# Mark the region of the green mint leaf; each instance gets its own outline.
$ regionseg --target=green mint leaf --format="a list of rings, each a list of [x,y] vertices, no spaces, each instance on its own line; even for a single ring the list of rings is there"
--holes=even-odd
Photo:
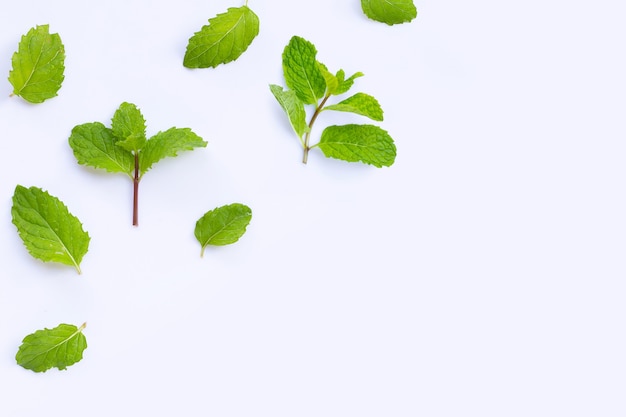
[[[298,137],[301,138],[304,133],[308,131],[308,127],[306,123],[306,114],[304,104],[298,98],[294,92],[290,90],[283,90],[283,88],[277,85],[270,85],[270,89],[274,96],[288,116],[291,125]]]
[[[86,338],[82,332],[86,326],[86,323],[79,327],[67,324],[62,324],[52,329],[48,329],[38,330],[24,338],[15,358],[18,364],[26,369],[36,372],[45,372],[53,367],[62,370],[80,361],[83,357],[83,353],[87,346]]]
[[[201,257],[207,245],[213,245],[220,246],[235,243],[244,234],[252,216],[251,209],[245,205],[237,203],[223,206],[207,212],[196,222],[194,234],[201,245]]]
[[[251,9],[244,5],[238,8],[228,8],[227,12],[220,14],[209,20],[209,24],[202,27],[200,31],[195,33],[189,40],[183,62],[184,66],[188,68],[202,68],[215,67],[220,64],[224,64],[235,60],[245,52],[259,32],[259,20],[257,16]]]
[[[158,133],[147,141],[139,155],[139,170],[142,175],[150,169],[153,164],[166,157],[175,157],[181,151],[193,150],[198,147],[206,147],[207,142],[187,128],[171,128],[166,131]]]
[[[132,178],[132,174],[134,167],[134,161],[133,156],[130,152],[115,143],[119,141],[114,135],[111,129],[98,122],[93,122],[79,125],[74,127],[69,138],[69,143],[79,164],[101,169],[111,172],[119,172],[124,173]]]
[[[318,145],[326,157],[334,158],[352,162],[361,162],[379,167],[392,165],[395,159],[396,153],[396,148],[393,140],[386,131],[377,126],[369,125],[363,125],[349,124],[351,125],[333,126],[327,127],[323,132],[320,141]]]
[[[45,262],[56,262],[75,267],[80,275],[80,264],[83,257],[87,252],[90,240],[88,233],[84,231],[81,223],[57,197],[52,196],[47,192],[35,187],[26,188],[18,184],[15,189],[12,199],[13,203],[11,211],[13,224],[17,227],[18,233],[27,249],[32,256]]]
[[[316,104],[319,99],[324,96],[326,89],[326,83],[324,77],[316,60],[317,51],[314,45],[308,41],[295,35],[284,49],[282,57],[283,70],[286,84],[288,88],[294,91],[299,99],[305,104]]]
[[[116,111],[112,119],[111,128],[114,136],[119,140],[115,143],[128,151],[135,152],[142,148],[146,141],[146,127],[145,120],[139,109],[134,104],[123,102]]]
[[[412,0],[361,0],[362,9],[366,16],[374,20],[391,25],[409,22],[417,16],[417,10]]]
[[[324,108],[324,110],[333,110],[337,111],[350,112],[365,116],[376,121],[383,121],[383,111],[378,101],[373,97],[364,93],[356,93],[356,94],[334,105],[329,105]]]
[[[13,93],[32,103],[39,103],[56,96],[64,79],[64,64],[65,54],[64,47],[58,34],[49,34],[49,25],[41,25],[31,29],[22,37],[17,50],[12,57],[12,69],[9,74],[9,81],[14,88]]]
[[[325,65],[320,62],[316,62],[325,80],[326,86],[326,94],[330,95],[334,95],[337,90],[339,86],[339,81],[338,77],[330,72]]]
[[[354,83],[354,80],[359,77],[362,77],[364,74],[360,72],[357,72],[347,79],[345,79],[345,74],[343,70],[339,70],[336,76],[339,81],[339,84],[335,91],[334,95],[338,95],[343,94],[350,90]]]

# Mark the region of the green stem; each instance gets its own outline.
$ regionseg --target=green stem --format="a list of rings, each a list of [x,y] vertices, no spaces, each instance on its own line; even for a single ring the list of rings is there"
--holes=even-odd
[[[317,107],[314,112],[312,116],[308,126],[309,128],[305,135],[304,144],[303,163],[306,164],[308,159],[308,153],[311,148],[316,145],[309,146],[310,136],[313,126],[318,116],[321,112],[326,102],[329,98],[331,94],[327,94]]]
[[[138,189],[140,177],[139,174],[139,157],[137,151],[134,154],[135,165],[133,183],[133,226],[138,226]]]

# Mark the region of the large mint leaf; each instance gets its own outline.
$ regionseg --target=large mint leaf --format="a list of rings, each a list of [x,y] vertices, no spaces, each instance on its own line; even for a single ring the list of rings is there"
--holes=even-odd
[[[238,8],[228,8],[226,13],[220,14],[209,20],[209,24],[202,27],[200,31],[195,33],[189,40],[183,62],[184,66],[190,68],[200,68],[215,67],[220,64],[224,64],[236,60],[250,45],[259,32],[259,20],[257,16],[251,9],[244,5]]]
[[[371,125],[366,125],[348,124],[350,125],[332,126],[327,127],[322,133],[321,139],[317,146],[321,149],[325,156],[352,162],[361,162],[379,167],[392,165],[395,159],[396,153],[396,148],[393,140],[386,131],[377,126]]]
[[[417,10],[412,0],[361,0],[362,9],[366,16],[374,20],[391,25],[409,22],[417,16]]]
[[[12,219],[25,246],[32,256],[45,262],[56,262],[72,266],[80,273],[80,264],[83,257],[87,252],[90,240],[88,233],[84,231],[81,223],[57,197],[52,196],[47,192],[35,187],[26,188],[18,184],[15,189],[12,199],[13,203],[11,211]]]
[[[317,50],[313,44],[306,40],[297,36],[293,36],[288,44],[284,49],[282,59],[282,63],[285,80],[288,87],[295,92],[298,98],[305,104],[316,104],[319,99],[324,96],[326,89],[326,83],[324,77],[316,59]]]
[[[270,89],[274,96],[288,116],[291,125],[298,137],[302,138],[303,134],[309,129],[306,123],[306,114],[304,104],[298,98],[294,92],[290,90],[283,90],[283,88],[277,85],[270,85]]]
[[[373,97],[364,93],[356,93],[356,94],[334,105],[329,105],[324,108],[324,110],[333,110],[337,111],[350,112],[365,116],[376,121],[383,121],[383,111],[378,101]]]
[[[12,69],[9,74],[9,81],[14,88],[13,93],[32,103],[39,103],[56,96],[64,79],[64,64],[65,54],[64,47],[58,34],[49,34],[49,25],[41,25],[29,30],[27,34],[22,37],[17,50],[12,57]]]
[[[79,164],[90,166],[96,168],[104,169],[110,172],[121,172],[127,174],[132,178],[134,167],[134,156],[128,151],[115,144],[118,140],[113,134],[112,130],[106,127],[101,122],[94,122],[79,125],[74,127],[69,138],[69,143]]]
[[[139,155],[139,170],[142,175],[150,169],[153,164],[166,157],[175,157],[181,151],[193,150],[198,147],[206,147],[207,142],[193,132],[188,128],[171,128],[166,131],[158,133],[147,141]]]
[[[67,324],[62,324],[52,329],[48,329],[38,330],[24,338],[15,358],[19,365],[35,372],[44,372],[54,367],[60,370],[64,370],[68,367],[80,361],[83,357],[83,352],[87,347],[86,338],[82,332],[86,325],[84,324],[78,328],[76,326]]]
[[[111,128],[114,135],[118,140],[116,144],[129,151],[133,151],[137,152],[145,144],[146,138],[146,125],[145,120],[139,109],[134,104],[130,103],[124,102],[119,107],[114,114],[111,124]]]
[[[234,202],[233,204],[222,206],[207,212],[197,221],[194,233],[201,246],[201,257],[204,253],[205,248],[209,245],[221,246],[235,243],[244,234],[252,216],[251,210],[248,206]]]

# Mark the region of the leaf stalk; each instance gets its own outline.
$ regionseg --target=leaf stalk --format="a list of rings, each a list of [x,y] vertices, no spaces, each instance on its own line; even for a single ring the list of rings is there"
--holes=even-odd
[[[133,188],[133,226],[138,226],[138,190],[140,178],[139,173],[139,156],[138,152],[134,152],[134,157],[135,165],[134,169]]]
[[[303,164],[307,164],[309,150],[316,145],[309,146],[310,139],[310,135],[314,124],[317,118],[323,109],[324,105],[331,95],[327,93],[323,99],[316,108],[314,112],[308,125],[308,130],[305,134],[303,146],[304,147],[303,156],[303,161],[302,159]]]

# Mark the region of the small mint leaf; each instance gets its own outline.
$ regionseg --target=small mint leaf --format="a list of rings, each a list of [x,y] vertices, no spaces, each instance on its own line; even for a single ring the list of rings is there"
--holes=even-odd
[[[383,121],[383,111],[378,101],[373,97],[364,93],[356,93],[356,94],[336,104],[326,106],[323,110],[333,110],[337,111],[350,112],[365,116],[376,121]]]
[[[326,94],[330,95],[334,95],[337,90],[339,86],[339,81],[338,77],[332,74],[323,63],[317,62],[319,68],[325,80],[326,84]]]
[[[374,20],[391,25],[409,22],[417,16],[417,10],[412,0],[361,0],[362,9],[366,16]]]
[[[290,90],[283,90],[283,88],[277,85],[270,85],[270,90],[285,112],[288,116],[291,126],[299,138],[302,138],[303,134],[309,130],[309,129],[306,123],[306,114],[304,104],[298,98],[294,92]]]
[[[396,152],[396,148],[393,140],[385,130],[373,125],[363,125],[349,124],[351,125],[331,126],[327,127],[323,132],[320,141],[317,146],[321,149],[325,156],[343,160],[350,162],[361,162],[379,167],[386,166],[391,166],[395,160]]]
[[[360,72],[357,72],[347,79],[345,79],[345,73],[343,70],[339,70],[336,76],[339,82],[339,84],[335,91],[334,95],[338,95],[343,94],[350,90],[354,83],[355,79],[363,76],[364,74]]]
[[[208,245],[220,246],[227,245],[237,242],[241,236],[245,233],[247,227],[250,222],[252,215],[251,209],[245,205],[237,203],[222,206],[209,211],[202,216],[196,223],[194,234],[201,246],[201,257]]]
[[[86,325],[85,323],[79,328],[73,325],[65,324],[61,324],[53,329],[48,329],[38,330],[24,338],[15,358],[18,364],[24,368],[37,372],[45,372],[54,367],[60,370],[64,370],[68,367],[80,361],[83,357],[83,353],[87,346],[86,338],[82,332]]]
[[[146,138],[146,125],[145,120],[141,112],[134,104],[130,103],[124,102],[119,107],[114,114],[111,124],[111,128],[114,135],[119,140],[115,143],[128,151],[133,151],[137,152],[145,144]]]
[[[305,104],[316,104],[319,99],[324,96],[326,89],[326,82],[316,60],[317,51],[314,45],[310,42],[298,36],[293,36],[288,44],[284,49],[282,58],[284,77],[288,88],[295,92],[298,98]]]

